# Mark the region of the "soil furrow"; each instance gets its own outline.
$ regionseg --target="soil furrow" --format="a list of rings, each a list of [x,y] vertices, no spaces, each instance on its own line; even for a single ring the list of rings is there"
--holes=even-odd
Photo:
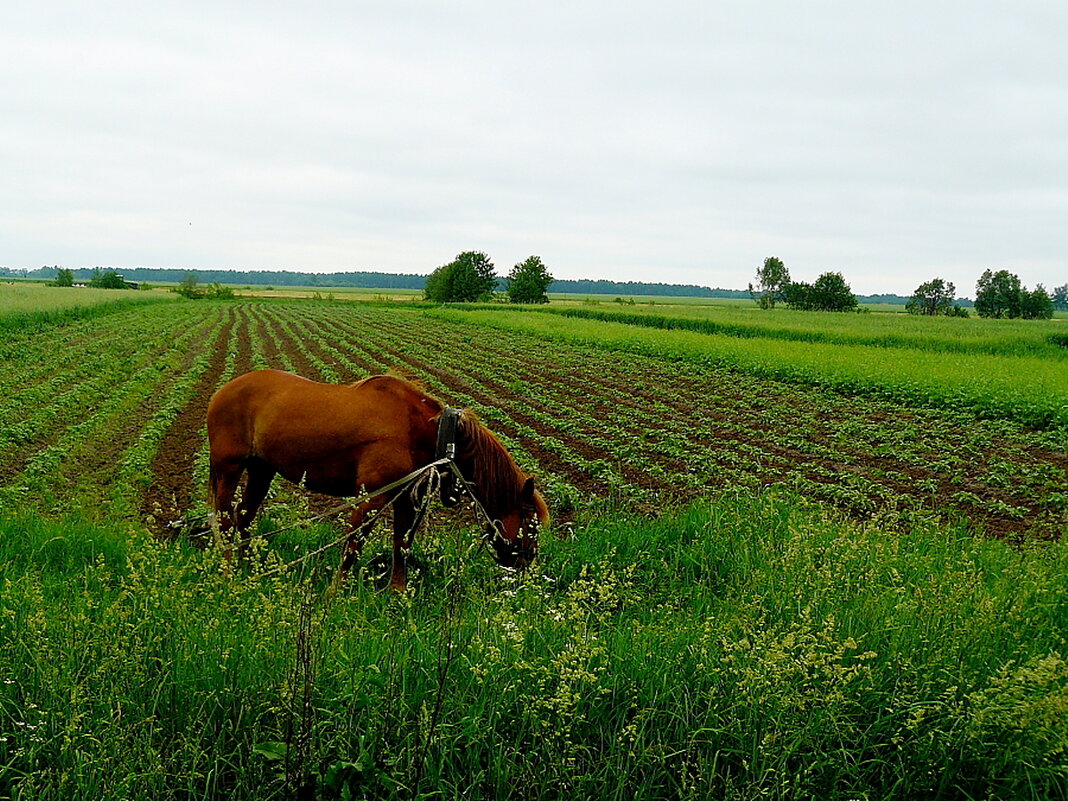
[[[179,519],[190,509],[194,490],[194,465],[197,452],[201,445],[201,435],[210,399],[218,387],[225,370],[227,358],[227,347],[236,318],[232,312],[210,348],[211,358],[209,365],[195,386],[190,399],[177,415],[162,440],[151,466],[152,481],[146,491],[142,503],[142,516],[156,518],[159,529],[164,532],[166,521]]]

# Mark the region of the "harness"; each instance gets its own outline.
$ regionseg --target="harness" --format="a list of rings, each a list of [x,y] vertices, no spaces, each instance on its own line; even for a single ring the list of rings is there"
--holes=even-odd
[[[451,464],[455,464],[456,452],[456,438],[461,409],[446,406],[439,417],[436,440],[435,461],[445,461]],[[438,473],[440,484],[440,498],[442,505],[450,508],[455,506],[462,500],[456,484],[457,478],[463,481],[458,472],[454,473],[452,469],[439,469]]]
[[[454,460],[456,455],[456,435],[461,409],[446,406],[439,417],[436,443],[435,460],[445,459]]]
[[[386,506],[390,506],[402,492],[411,492],[416,502],[416,517],[411,530],[417,530],[424,519],[435,482],[440,489],[441,500],[444,506],[455,506],[461,499],[458,487],[469,497],[477,514],[487,523],[487,530],[481,539],[483,545],[494,548],[499,554],[508,551],[517,554],[523,550],[518,547],[518,540],[514,543],[508,541],[502,534],[497,521],[491,518],[476,496],[470,483],[463,476],[456,462],[456,437],[461,409],[446,406],[439,417],[434,461],[374,491],[365,491],[355,499],[309,519],[304,523],[324,518],[350,508],[371,498],[398,490]],[[287,564],[269,571],[263,575],[270,575],[293,566],[346,541],[347,534]],[[538,537],[538,522],[536,510],[533,505],[523,504],[522,511],[531,521],[528,525],[528,537],[536,545]]]

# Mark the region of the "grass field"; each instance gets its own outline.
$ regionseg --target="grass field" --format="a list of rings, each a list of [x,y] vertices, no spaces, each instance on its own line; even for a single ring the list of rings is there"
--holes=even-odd
[[[130,306],[168,299],[166,295],[156,292],[142,292],[95,289],[84,287],[53,287],[41,282],[19,281],[2,281],[0,285],[0,333],[11,332],[20,329],[41,329],[72,319],[110,313],[114,307]]]
[[[815,313],[779,309],[763,312],[751,304],[729,305],[680,305],[558,304],[520,308],[529,312],[553,313],[572,318],[619,322],[645,327],[749,338],[780,339],[801,342],[903,348],[925,351],[974,353],[1068,359],[1068,321],[1024,320],[934,317],[884,313],[868,314]],[[483,305],[479,307],[515,311],[516,307]]]
[[[55,320],[44,329],[13,329],[4,345],[0,395],[0,798],[1016,798],[1068,797],[1068,544],[1068,439],[1053,406],[1024,390],[1061,357],[862,345],[769,336],[721,336],[546,314],[274,299],[159,303]],[[363,578],[330,593],[335,555],[265,576],[266,572],[337,537],[340,523],[300,524],[326,501],[278,483],[256,530],[265,538],[253,569],[233,576],[215,554],[168,534],[167,521],[204,512],[207,474],[203,421],[209,395],[230,377],[266,365],[336,383],[393,368],[416,377],[444,401],[474,408],[543,487],[556,520],[535,570],[522,576],[500,571],[480,548],[470,511],[436,509],[415,548],[411,596],[383,594],[375,577],[386,545],[368,545]],[[902,391],[898,371],[911,363],[929,371],[923,393]],[[969,369],[980,370],[967,394],[955,381]],[[711,359],[704,348],[721,339],[734,348]],[[786,372],[771,359],[802,361],[805,371]],[[1052,368],[1045,395],[1064,391]],[[1032,336],[1003,326],[1005,343]],[[947,335],[934,325],[922,334],[933,342]]]

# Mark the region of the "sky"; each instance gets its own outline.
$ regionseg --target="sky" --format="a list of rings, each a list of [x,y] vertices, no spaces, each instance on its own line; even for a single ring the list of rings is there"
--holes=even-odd
[[[452,2],[69,2],[6,2],[0,32],[0,267],[151,267],[427,273],[465,250],[485,250],[501,274],[536,253],[556,277],[669,282],[744,289],[768,255],[782,258],[795,280],[811,281],[825,271],[840,271],[855,292],[909,294],[921,282],[940,276],[970,297],[983,269],[1009,269],[1027,286],[1068,284],[1068,4],[1041,0],[758,3],[573,1],[567,4],[472,0]]]

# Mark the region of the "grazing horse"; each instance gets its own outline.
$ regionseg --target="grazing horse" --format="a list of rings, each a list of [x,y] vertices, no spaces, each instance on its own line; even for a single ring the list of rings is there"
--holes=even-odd
[[[447,407],[412,383],[391,375],[373,376],[349,385],[323,384],[282,371],[266,369],[247,373],[227,383],[212,396],[206,417],[210,449],[210,498],[215,520],[227,538],[236,527],[241,543],[276,474],[316,492],[342,497],[353,496],[385,486],[434,461],[438,442],[438,425]],[[538,525],[549,519],[546,506],[531,477],[522,471],[493,434],[469,410],[461,410],[455,422],[455,463],[493,524],[486,532],[497,563],[509,567],[523,567],[536,557]],[[393,563],[390,587],[401,591],[406,585],[405,553],[410,547],[418,521],[417,499],[403,490],[393,499]],[[366,518],[390,502],[387,493],[368,498],[354,508],[342,566],[343,575],[355,559],[374,523]],[[242,474],[249,476],[240,502],[235,505],[235,494]]]

